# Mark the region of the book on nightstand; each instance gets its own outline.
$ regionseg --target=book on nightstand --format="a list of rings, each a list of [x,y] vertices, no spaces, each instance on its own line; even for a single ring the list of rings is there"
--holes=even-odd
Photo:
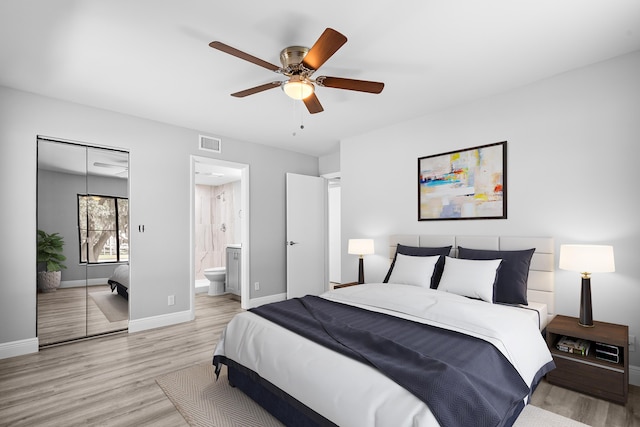
[[[591,341],[563,336],[557,341],[556,347],[559,351],[586,356],[589,354],[591,343]]]

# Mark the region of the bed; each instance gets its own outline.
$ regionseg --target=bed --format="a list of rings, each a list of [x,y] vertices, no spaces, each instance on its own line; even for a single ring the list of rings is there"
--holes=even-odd
[[[240,389],[287,425],[402,426],[513,425],[540,380],[554,365],[541,333],[554,312],[553,262],[553,239],[487,236],[438,236],[396,235],[389,238],[391,268],[383,283],[372,283],[328,291],[319,297],[309,296],[265,305],[236,315],[225,329],[215,349],[213,362],[217,372],[226,364],[230,383]],[[507,282],[524,282],[501,294],[498,288]]]
[[[108,280],[112,293],[115,289],[119,295],[128,300],[129,294],[129,265],[118,265],[114,270],[113,274]]]

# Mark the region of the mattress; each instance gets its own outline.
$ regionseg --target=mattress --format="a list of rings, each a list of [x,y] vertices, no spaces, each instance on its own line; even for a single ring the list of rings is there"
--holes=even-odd
[[[532,322],[536,323],[538,326],[540,331],[543,331],[546,327],[549,321],[548,309],[546,304],[535,302],[529,302],[528,305],[505,305],[505,306],[524,313],[531,318]]]

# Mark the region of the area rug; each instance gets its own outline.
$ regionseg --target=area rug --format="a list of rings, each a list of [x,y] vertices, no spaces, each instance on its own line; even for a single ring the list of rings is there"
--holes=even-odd
[[[212,364],[206,365],[197,365],[161,376],[155,380],[190,426],[215,427],[235,427],[240,426],[271,427],[284,426],[279,421],[239,390],[230,386],[227,381],[226,368],[222,372],[217,382]]]
[[[203,364],[190,367],[161,376],[155,380],[177,409],[183,416],[190,426],[229,427],[235,426],[258,427],[282,426],[282,424],[238,389],[233,388],[228,384],[225,368],[221,373],[220,378],[216,381],[213,365]],[[528,404],[515,422],[514,427],[589,427],[584,424]]]
[[[110,322],[116,322],[128,319],[128,301],[116,293],[112,293],[111,291],[99,291],[97,292],[90,292],[89,295],[108,320]]]
[[[519,417],[513,425],[513,427],[533,427],[537,426],[552,427],[589,427],[589,426],[580,422],[562,416],[532,405],[527,405],[522,412]]]

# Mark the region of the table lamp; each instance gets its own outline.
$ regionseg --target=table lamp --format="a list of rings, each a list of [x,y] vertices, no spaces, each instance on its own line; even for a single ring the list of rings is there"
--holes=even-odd
[[[363,285],[364,281],[363,255],[374,254],[374,243],[373,239],[349,239],[348,244],[348,254],[354,254],[359,255],[359,274],[358,283]]]
[[[580,302],[580,312],[579,325],[586,327],[593,327],[591,292],[590,277],[593,272],[615,272],[613,247],[605,245],[560,245],[559,269],[581,272],[582,278],[582,284]]]

